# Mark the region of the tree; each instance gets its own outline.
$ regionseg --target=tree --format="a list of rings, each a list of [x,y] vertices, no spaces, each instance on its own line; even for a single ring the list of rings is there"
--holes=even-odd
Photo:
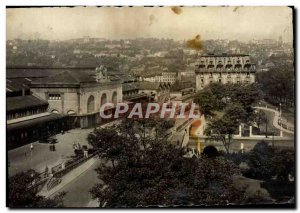
[[[276,174],[276,180],[280,182],[289,182],[289,176],[290,174],[293,178],[295,175],[295,154],[293,150],[279,149],[275,149],[274,154],[271,160],[272,160],[273,172],[275,176]]]
[[[258,142],[255,146],[249,153],[247,156],[247,162],[249,166],[248,170],[244,175],[251,178],[259,179],[264,181],[261,185],[262,187],[267,189],[272,198],[279,202],[286,202],[295,196],[295,182],[289,180],[290,176],[294,178],[295,172],[295,151],[291,150],[279,148],[274,148],[270,146],[265,142]]]
[[[253,105],[257,103],[261,98],[261,94],[259,90],[258,85],[254,83],[255,84],[228,84],[228,88],[225,90],[229,98],[231,103],[238,104],[240,104],[244,109],[247,114],[248,120],[253,118]]]
[[[259,179],[267,180],[271,178],[272,176],[272,157],[274,152],[273,148],[269,146],[267,142],[262,141],[262,142],[257,143],[254,147],[250,152],[248,156],[248,164],[250,168],[249,175],[250,173],[252,177]]]
[[[273,104],[277,105],[281,103],[288,106],[293,106],[295,100],[294,99],[295,77],[294,68],[291,66],[284,65],[282,66],[278,66],[269,70],[270,71],[257,73],[257,80],[261,89],[264,93],[264,98]]]
[[[214,116],[215,115],[213,111],[216,110],[216,100],[213,94],[210,90],[206,91],[203,91],[197,94],[195,100],[195,104],[196,102],[199,106],[199,107],[201,114],[203,114],[208,117],[210,116]]]
[[[266,180],[270,179],[272,176],[276,176],[276,181],[281,182],[289,182],[289,175],[294,176],[295,172],[295,154],[293,150],[274,148],[270,146],[265,142],[263,141],[256,144],[253,149],[249,152],[248,157],[248,164],[250,168],[250,171],[255,178]]]
[[[256,113],[255,118],[256,123],[257,123],[259,129],[260,124],[265,124],[265,133],[267,138],[268,134],[268,126],[269,120],[265,112],[261,110],[260,109],[258,113]]]
[[[33,170],[29,170],[17,174],[9,178],[9,193],[8,197],[9,207],[14,208],[29,208],[52,207],[63,207],[63,198],[66,193],[62,192],[57,195],[53,198],[46,198],[42,196],[37,195],[38,189],[35,184],[37,184],[40,179],[38,173]]]
[[[243,108],[239,105],[230,105],[226,110],[224,115],[220,118],[216,118],[210,122],[205,130],[205,135],[207,135],[210,139],[222,142],[223,145],[227,153],[229,153],[232,140],[234,134],[237,130],[240,123],[246,119],[246,114]]]
[[[116,161],[120,158],[121,154],[121,153],[124,149],[125,148],[121,146],[122,142],[125,138],[120,135],[119,134],[117,129],[114,125],[113,127],[104,128],[96,129],[90,134],[88,136],[88,143],[93,146],[94,149],[97,149],[98,152],[100,157],[111,161],[113,168],[115,165],[115,161]]]
[[[265,117],[266,117],[265,113],[261,110],[260,110],[256,113],[255,117],[255,121],[258,127],[259,128],[261,124],[263,124],[265,121]]]
[[[257,103],[261,98],[261,93],[259,89],[257,84],[235,84],[227,83],[229,84],[212,83],[201,91],[195,96],[195,102],[199,105],[201,113],[212,117],[216,114],[212,111],[218,111],[226,109],[229,105],[233,105],[237,104],[242,106],[245,111],[247,115],[247,122],[252,121],[253,119],[253,105]]]
[[[97,168],[98,177],[101,181],[90,190],[93,197],[99,199],[101,207],[132,207],[158,205],[164,206],[185,205],[202,205],[215,204],[224,205],[230,203],[242,203],[244,196],[243,192],[234,188],[231,176],[236,173],[238,173],[238,169],[231,163],[222,157],[216,156],[213,158],[208,158],[204,156],[201,159],[184,157],[186,153],[185,149],[173,145],[167,142],[166,137],[157,137],[154,130],[149,132],[155,122],[160,126],[155,120],[132,121],[127,120],[117,127],[119,136],[126,138],[123,140],[114,141],[107,136],[104,143],[120,143],[123,148],[117,161],[114,167],[105,164]],[[141,126],[141,122],[148,127],[144,138],[144,130]],[[104,158],[109,158],[109,155],[103,155]]]

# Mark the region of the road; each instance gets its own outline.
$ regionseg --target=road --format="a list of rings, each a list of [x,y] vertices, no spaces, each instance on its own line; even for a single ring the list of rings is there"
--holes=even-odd
[[[73,143],[80,143],[80,145],[85,145],[89,146],[86,139],[88,135],[93,129],[74,129],[69,131],[64,134],[57,134],[55,137],[58,143],[55,144],[56,150],[54,152],[49,150],[49,144],[41,143],[37,142],[33,143],[34,150],[30,151],[30,144],[25,145],[12,150],[8,151],[8,158],[9,166],[8,170],[9,176],[11,176],[17,173],[31,168],[39,172],[45,171],[46,166],[50,168],[59,164],[66,158],[70,156],[74,155]]]
[[[282,128],[281,127],[278,123],[279,118],[280,120],[280,116],[279,112],[273,109],[268,108],[264,107],[253,107],[260,110],[271,112],[274,113],[273,118],[273,125],[276,129],[281,130],[285,133],[292,134],[294,134],[294,132],[286,129]]]
[[[66,185],[57,192],[57,193],[63,191],[67,192],[67,193],[64,199],[64,207],[97,207],[97,202],[92,200],[91,193],[90,195],[89,191],[95,184],[99,183],[99,180],[95,171],[96,168],[101,164],[101,160],[100,159],[94,163],[91,167],[80,175],[75,179]]]
[[[68,131],[63,134],[58,134],[54,136],[57,140],[58,143],[55,143],[56,151],[52,152],[49,148],[49,144],[42,143],[36,142],[32,143],[34,148],[31,152],[30,149],[30,144],[19,147],[12,150],[8,151],[8,175],[11,176],[19,172],[30,169],[33,169],[39,172],[44,172],[47,166],[49,169],[63,162],[67,158],[74,155],[73,143],[82,145],[86,145],[90,147],[88,144],[87,139],[88,134],[94,130],[94,128],[86,129],[73,129]],[[108,123],[104,124],[100,127],[107,127],[121,122],[118,120]]]

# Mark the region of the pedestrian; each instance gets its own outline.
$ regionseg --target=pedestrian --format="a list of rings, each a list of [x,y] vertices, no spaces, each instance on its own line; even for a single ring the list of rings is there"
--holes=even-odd
[[[31,152],[34,148],[33,144],[31,142],[30,147]]]

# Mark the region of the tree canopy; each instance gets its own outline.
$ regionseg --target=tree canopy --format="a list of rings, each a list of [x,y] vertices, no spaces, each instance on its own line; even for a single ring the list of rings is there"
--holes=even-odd
[[[295,83],[295,77],[294,68],[290,66],[284,65],[286,66],[278,66],[269,70],[270,71],[257,73],[257,80],[259,84],[260,89],[264,92],[264,97],[265,99],[273,104],[277,105],[281,103],[288,106],[293,106],[295,99],[294,95]]]
[[[26,170],[28,171],[21,172],[9,178],[8,203],[11,208],[25,208],[59,207],[63,207],[63,198],[65,195],[65,191],[58,194],[53,198],[47,198],[38,195],[38,189],[36,185],[40,179],[39,175],[36,171],[32,170]]]
[[[199,104],[200,112],[205,115],[208,120],[208,124],[205,133],[210,139],[216,140],[222,142],[223,146],[228,154],[232,140],[233,135],[238,131],[238,128],[241,123],[251,123],[255,120],[255,115],[253,107],[261,98],[261,92],[260,92],[257,84],[235,84],[227,83],[229,84],[212,83],[201,91],[195,96],[195,102]],[[218,110],[222,115],[218,116]]]
[[[253,106],[260,100],[262,96],[257,84],[233,84],[229,83],[225,84],[216,83],[212,83],[207,87],[202,90],[196,94],[195,98],[195,102],[199,105],[201,113],[209,117],[214,116],[216,111],[223,111],[229,105],[237,104],[241,105],[247,114],[247,117],[252,119],[253,113]]]
[[[215,118],[209,122],[206,129],[205,128],[205,133],[209,138],[214,140],[221,141],[227,153],[229,153],[230,147],[232,140],[233,136],[237,131],[240,123],[248,117],[246,117],[246,113],[245,111],[241,105],[235,104],[236,105],[231,105],[226,108],[225,113],[221,117]]]
[[[108,142],[114,147],[120,147],[121,151],[118,154],[118,158],[108,153],[109,149],[99,151],[104,153],[99,155],[107,161],[116,160],[114,167],[107,163],[97,168],[98,177],[101,181],[91,189],[92,196],[100,201],[100,206],[104,207],[131,207],[144,206],[197,205],[225,205],[231,203],[242,203],[245,197],[243,192],[233,187],[232,175],[240,171],[231,163],[219,155],[211,158],[205,155],[200,158],[186,158],[186,149],[168,143],[166,135],[159,137],[154,134],[143,134],[144,131],[139,121],[127,121],[113,129],[117,136],[107,137],[106,130],[97,129],[89,136],[91,143],[96,144],[96,147],[104,147]],[[150,125],[147,118],[144,124],[149,130],[149,126],[159,126],[162,128],[158,121],[149,121]],[[127,129],[130,125],[132,129]]]

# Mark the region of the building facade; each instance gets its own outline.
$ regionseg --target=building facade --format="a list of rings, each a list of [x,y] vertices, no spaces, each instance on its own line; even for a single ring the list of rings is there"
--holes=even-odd
[[[146,77],[145,76],[144,81],[153,82],[163,82],[172,84],[175,83],[176,80],[178,75],[176,72],[162,72],[161,75],[157,75]]]
[[[225,54],[219,55],[210,54],[210,55],[201,56],[195,70],[196,76],[196,89],[200,90],[211,83],[215,82],[224,83],[251,83],[255,82],[255,78],[256,66],[250,62],[250,55],[240,54],[229,55]]]
[[[149,82],[143,81],[145,82],[139,82],[139,91],[138,93],[142,95],[146,95],[148,97],[148,101],[150,102],[152,101],[156,102],[160,102],[162,103],[169,99],[170,93],[170,89],[171,85],[168,83]]]
[[[58,114],[51,113],[47,111],[49,105],[47,101],[43,100],[31,95],[23,95],[21,96],[15,96],[11,97],[7,96],[6,101],[7,108],[6,113],[6,119],[7,129],[6,127],[7,145],[8,149],[11,149],[32,142],[39,140],[69,129],[68,122],[68,117]]]
[[[103,104],[108,103],[113,103],[115,104],[122,101],[122,84],[118,81],[110,81],[102,67],[101,70],[96,70],[94,74],[83,73],[79,71],[74,72],[67,70],[56,75],[41,79],[40,81],[31,82],[31,90],[35,96],[48,101],[49,105],[49,112],[67,115],[74,118],[74,126],[84,128],[90,127],[103,122],[100,116],[100,109]]]

